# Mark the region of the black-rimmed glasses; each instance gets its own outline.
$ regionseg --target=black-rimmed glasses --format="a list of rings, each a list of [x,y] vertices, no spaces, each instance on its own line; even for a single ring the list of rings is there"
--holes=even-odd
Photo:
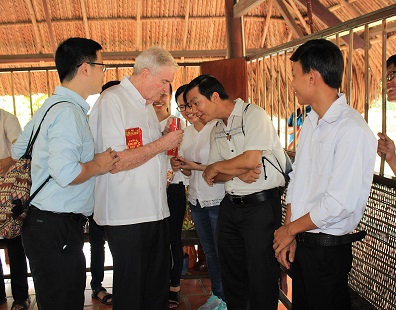
[[[105,72],[106,70],[107,69],[105,64],[104,63],[88,62],[84,62],[80,64],[75,67],[80,67],[83,63],[87,63],[91,65],[98,65],[102,66],[102,71]]]
[[[187,104],[185,104],[183,105],[177,106],[176,109],[180,112],[184,112],[187,108],[191,108],[191,106]]]
[[[396,73],[396,71],[390,71],[386,76],[386,80],[389,81],[390,81],[395,77]]]

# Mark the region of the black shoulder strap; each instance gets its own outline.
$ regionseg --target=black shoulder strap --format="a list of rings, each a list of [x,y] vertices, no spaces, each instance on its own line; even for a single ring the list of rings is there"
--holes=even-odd
[[[61,101],[55,103],[47,109],[47,110],[44,114],[42,120],[41,120],[37,129],[33,137],[34,128],[34,126],[28,143],[27,148],[25,154],[20,158],[27,159],[31,159],[32,152],[33,146],[40,131],[42,123],[43,123],[44,119],[48,112],[51,108],[59,103],[65,102],[69,102],[67,101]]]
[[[244,127],[244,115],[246,114],[247,110],[250,105],[250,104],[251,103],[247,104],[242,114],[242,122],[241,126],[243,135],[245,136]]]

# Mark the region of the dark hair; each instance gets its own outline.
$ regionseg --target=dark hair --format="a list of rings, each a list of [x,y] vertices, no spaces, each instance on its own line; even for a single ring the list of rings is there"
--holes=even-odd
[[[188,84],[185,84],[181,86],[176,90],[175,95],[175,100],[178,105],[178,101],[177,100],[180,95],[183,94]]]
[[[396,66],[396,54],[391,56],[387,59],[386,63],[386,67],[388,68],[392,65]]]
[[[79,65],[85,62],[95,62],[97,58],[97,51],[102,50],[102,46],[94,40],[83,38],[70,38],[62,42],[58,47],[55,54],[55,62],[58,73],[61,83],[65,80],[66,81],[72,80],[75,76]]]
[[[101,93],[105,90],[113,86],[120,84],[120,81],[118,80],[113,80],[111,81],[110,81],[106,83],[102,86],[102,90]]]
[[[304,73],[308,73],[312,69],[318,71],[327,85],[332,88],[337,88],[341,87],[342,79],[344,68],[344,62],[342,54],[339,48],[333,43],[324,39],[317,39],[313,40],[310,40],[297,48],[290,58],[291,61],[295,62],[300,61]]]
[[[197,86],[198,86],[199,93],[204,96],[209,100],[210,100],[213,93],[216,92],[219,94],[220,98],[224,100],[229,98],[228,93],[227,95],[226,91],[221,83],[214,77],[210,75],[206,74],[207,75],[201,75],[192,80],[187,86],[185,90],[184,89],[183,98],[185,102],[187,102],[186,98],[186,94],[192,89]]]

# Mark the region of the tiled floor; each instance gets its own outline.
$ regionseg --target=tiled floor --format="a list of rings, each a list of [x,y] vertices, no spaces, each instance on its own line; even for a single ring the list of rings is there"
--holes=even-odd
[[[177,308],[179,310],[195,310],[205,303],[210,294],[210,280],[206,278],[202,279],[183,279],[181,282],[181,302]],[[112,309],[112,307],[103,305],[91,298],[91,291],[89,288],[90,275],[88,272],[87,277],[87,284],[85,292],[85,305],[84,310],[105,310]],[[13,302],[9,280],[6,280],[7,299],[7,304],[1,305],[0,310],[5,310],[10,309]],[[33,282],[31,278],[29,278],[29,293],[31,297],[31,305],[30,310],[38,310],[36,303],[34,292]],[[112,271],[105,271],[105,279],[103,284],[109,292],[111,292],[112,278]],[[278,310],[287,310],[283,305],[279,305]]]
[[[181,302],[177,308],[179,310],[195,310],[205,303],[210,294],[210,281],[207,277],[202,279],[183,279],[181,282]],[[84,310],[105,310],[112,309],[112,307],[103,305],[91,298],[91,291],[89,288],[90,274],[87,272],[87,284],[85,292],[85,305]],[[1,305],[0,310],[5,310],[10,309],[13,301],[11,293],[11,288],[8,279],[6,281],[7,304]],[[38,310],[36,303],[32,278],[29,278],[29,293],[31,297],[31,305],[30,310]],[[110,293],[112,290],[112,271],[105,271],[105,279],[103,284]],[[278,310],[287,310],[283,305],[279,305]]]
[[[195,310],[205,303],[210,294],[210,280],[206,277],[201,279],[181,279],[181,302],[177,308],[179,310]],[[106,306],[91,298],[91,294],[92,292],[89,285],[91,278],[89,271],[87,275],[85,295],[85,305],[84,310],[106,310],[113,308],[110,306]],[[6,279],[6,285],[7,303],[0,306],[0,310],[6,310],[10,309],[13,301],[11,290],[10,280]],[[29,288],[29,292],[31,299],[31,303],[30,310],[38,310],[35,297],[35,293],[32,278],[28,278]],[[103,285],[111,294],[112,291],[112,271],[105,271],[105,277]],[[5,263],[4,251],[0,251],[0,256],[3,263],[4,273],[9,273],[8,267]],[[105,265],[111,265],[111,255],[106,248],[106,260]],[[88,260],[89,254],[89,248],[85,247],[84,251]],[[278,310],[287,310],[283,305],[279,305]],[[291,290],[291,284],[288,280],[289,284],[289,293]]]

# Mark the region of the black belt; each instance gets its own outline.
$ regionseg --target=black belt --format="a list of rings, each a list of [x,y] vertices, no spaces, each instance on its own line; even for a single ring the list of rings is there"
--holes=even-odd
[[[251,204],[259,202],[263,202],[267,200],[272,199],[277,191],[278,193],[277,189],[268,189],[270,190],[265,190],[251,194],[247,195],[239,196],[241,195],[232,195],[227,193],[226,196],[233,204]]]
[[[341,235],[343,236],[337,236],[321,233],[313,233],[305,232],[297,234],[296,238],[297,242],[310,244],[316,246],[336,246],[351,243],[363,239],[366,235],[366,231],[361,231],[351,234]]]
[[[83,224],[81,225],[85,225],[88,220],[88,219],[85,215],[78,213],[59,213],[50,211],[42,210],[38,208],[33,205],[31,205],[30,204],[29,209],[33,210],[37,210],[41,212],[54,214],[63,216],[68,217],[77,222]]]

